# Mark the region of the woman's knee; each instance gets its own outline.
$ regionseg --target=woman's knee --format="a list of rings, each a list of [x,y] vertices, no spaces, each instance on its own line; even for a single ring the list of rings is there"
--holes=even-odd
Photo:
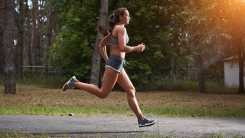
[[[130,97],[135,97],[136,89],[133,87],[131,87],[127,92],[127,96]]]
[[[102,99],[105,99],[107,96],[108,98],[109,92],[104,93],[103,91],[98,97]]]

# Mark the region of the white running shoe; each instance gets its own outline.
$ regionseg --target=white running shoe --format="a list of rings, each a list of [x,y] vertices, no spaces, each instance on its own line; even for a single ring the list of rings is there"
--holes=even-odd
[[[73,86],[75,82],[79,82],[78,81],[74,75],[70,80],[63,85],[63,91],[66,91],[68,89],[72,89],[75,87]]]

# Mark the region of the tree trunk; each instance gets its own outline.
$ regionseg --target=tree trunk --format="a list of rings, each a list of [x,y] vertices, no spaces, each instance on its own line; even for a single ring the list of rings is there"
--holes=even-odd
[[[40,48],[39,53],[40,51],[39,65],[43,65],[42,59],[44,59],[45,45],[46,47],[45,41],[46,37],[45,32],[46,33],[45,27],[46,29],[46,23],[45,25],[46,20],[47,19],[43,18],[47,16],[47,9],[48,9],[46,5],[47,5],[47,4],[46,0],[41,0],[41,6],[39,20],[40,23],[39,24],[38,31],[39,29],[40,44]],[[43,37],[44,35],[45,37]]]
[[[238,48],[239,62],[239,88],[238,93],[245,93],[244,88],[244,49],[242,45],[242,39],[241,41],[239,40],[238,39],[239,44],[238,42]]]
[[[0,76],[3,75],[4,70],[3,72],[4,66],[4,60],[3,45],[3,37],[2,39],[3,35],[2,31],[3,33],[3,27],[1,22],[0,27]]]
[[[31,12],[29,8],[28,1],[29,0],[26,0],[26,10],[25,8],[26,12],[27,24],[28,24],[27,26],[27,30],[26,34],[27,38],[25,47],[24,48],[24,55],[25,55],[24,59],[25,63],[24,65],[30,65],[28,66],[32,65],[32,53],[31,48],[32,50],[31,45],[31,35],[32,37],[31,33],[32,35],[31,28]]]
[[[4,93],[7,94],[16,94],[16,85],[15,74],[14,55],[14,33],[13,35],[14,29],[14,18],[15,6],[14,0],[5,0],[5,6],[4,23],[3,39],[4,57],[5,62],[4,71]]]
[[[31,54],[31,66],[34,66],[36,62],[36,55],[37,51],[36,53],[37,41],[37,35],[36,30],[37,22],[38,6],[38,0],[32,0],[33,9],[32,10],[32,27],[31,42],[31,50],[30,48],[31,52],[30,50]]]
[[[205,93],[205,89],[204,76],[203,70],[205,69],[203,67],[202,56],[198,54],[197,56],[196,54],[196,62],[197,72],[197,76],[198,82],[199,92],[204,93]]]
[[[170,68],[169,72],[170,80],[173,81],[174,79],[174,68],[175,64],[174,59],[171,59],[170,64]]]
[[[21,78],[22,80],[22,73],[23,57],[23,48],[24,32],[24,25],[23,27],[24,19],[24,5],[23,0],[19,0],[19,8],[18,25],[18,36],[17,40],[16,53],[16,66],[17,76]]]
[[[98,85],[99,81],[100,69],[101,56],[98,45],[99,45],[99,44],[103,37],[104,36],[97,31],[97,38],[95,43],[93,47],[94,48],[93,57],[92,66],[90,82],[92,84]],[[106,18],[108,10],[108,0],[101,0],[101,7],[100,12],[99,25],[101,26],[105,26],[106,24]]]
[[[3,29],[4,31],[3,26],[4,21],[3,23],[4,16],[3,11],[4,11],[3,6],[4,8],[4,0],[0,0],[0,9],[1,7],[0,12],[0,76],[3,75],[4,61],[3,45],[3,37],[2,39],[3,35]]]
[[[49,63],[49,53],[48,53],[50,48],[51,48],[52,43],[51,39],[52,41],[52,23],[51,25],[52,21],[52,5],[49,3],[47,7],[47,20],[46,24],[47,22],[46,26],[47,30],[46,28],[46,47],[44,52],[45,66],[45,76],[48,77]]]
[[[35,53],[36,57],[36,61],[35,65],[40,65],[38,66],[42,65],[42,61],[41,60],[43,57],[43,49],[44,45],[43,40],[43,29],[42,29],[44,25],[44,23],[42,22],[44,22],[42,17],[44,16],[44,8],[43,10],[44,6],[44,2],[43,0],[39,0],[38,4],[38,8],[36,12],[37,12],[37,21],[38,25],[37,23],[36,34],[37,42],[35,50],[37,51]]]
[[[201,33],[197,33],[195,29],[196,28],[198,27],[194,22],[189,25],[191,25],[189,31],[190,29],[190,34],[192,34],[192,45],[193,49],[192,47],[195,57],[195,62],[197,70],[197,77],[198,85],[199,89],[198,87],[200,93],[205,93],[206,90],[205,89],[204,72],[204,67],[202,59],[201,50],[202,52],[201,48],[202,49],[200,45],[201,43],[202,34]],[[188,4],[190,8],[190,10],[195,10],[195,2],[194,0],[190,0]]]

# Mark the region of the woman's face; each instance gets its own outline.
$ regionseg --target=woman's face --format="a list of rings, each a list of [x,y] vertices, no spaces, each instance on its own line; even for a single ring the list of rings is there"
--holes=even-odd
[[[130,18],[131,20],[129,13],[127,9],[124,14],[125,15],[120,16],[120,22],[123,24],[129,24]]]

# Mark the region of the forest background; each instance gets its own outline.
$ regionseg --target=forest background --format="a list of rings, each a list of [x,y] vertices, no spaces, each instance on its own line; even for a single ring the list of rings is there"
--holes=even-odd
[[[108,1],[106,11],[106,20],[118,7],[125,7],[129,10],[131,18],[130,24],[126,26],[130,39],[129,45],[136,45],[143,42],[146,46],[146,50],[142,53],[133,53],[127,54],[126,59],[129,65],[124,66],[137,89],[144,90],[192,90],[202,92],[206,92],[207,88],[212,87],[212,91],[216,89],[220,90],[224,89],[224,72],[223,59],[230,57],[238,57],[240,69],[239,76],[240,82],[238,92],[244,93],[243,73],[244,61],[244,36],[245,4],[243,0],[144,0],[115,0]],[[60,88],[67,79],[74,75],[81,81],[94,83],[100,86],[100,80],[103,75],[105,62],[97,58],[93,58],[94,52],[97,47],[96,43],[98,22],[99,22],[103,1],[93,0],[65,0],[61,1],[49,0],[0,0],[0,72],[5,88],[4,93],[16,93],[15,87],[16,81],[30,83],[40,83],[45,82],[45,86]],[[96,69],[99,76],[94,78],[93,69]],[[92,66],[95,61],[99,63],[97,66]],[[9,29],[12,20],[15,23]],[[8,15],[12,10],[13,16]]]

